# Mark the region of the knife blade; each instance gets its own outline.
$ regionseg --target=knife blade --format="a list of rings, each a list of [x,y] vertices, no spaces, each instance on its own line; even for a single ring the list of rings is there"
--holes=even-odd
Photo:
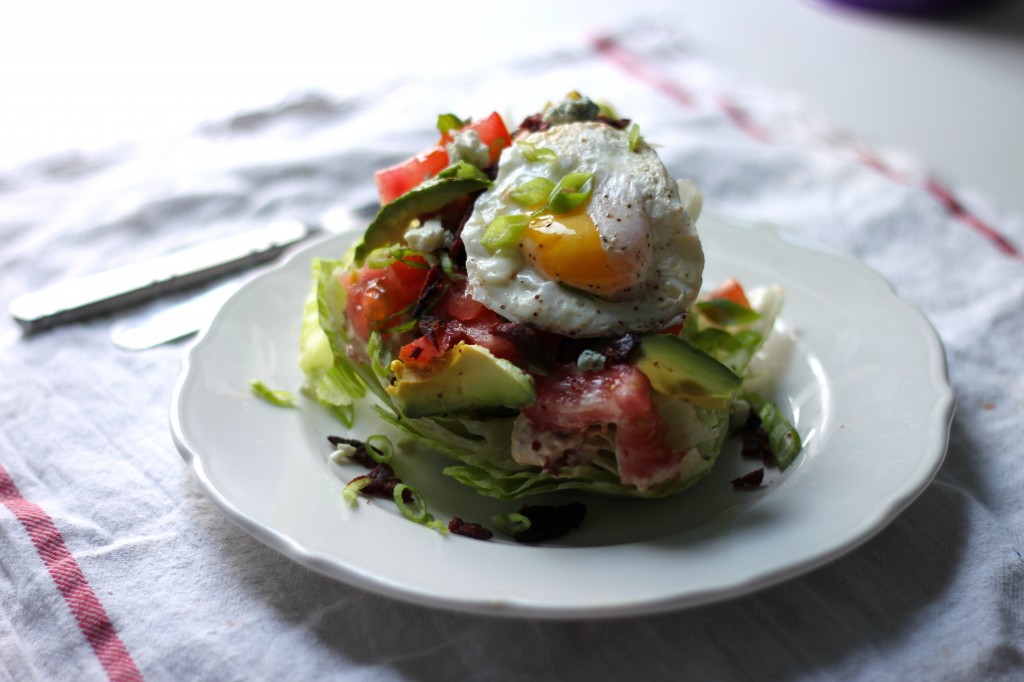
[[[111,340],[115,346],[123,350],[140,351],[185,338],[199,331],[207,325],[226,300],[250,278],[247,274],[242,274],[195,295],[189,296],[153,310],[144,310],[140,313],[118,320],[111,328]],[[378,209],[378,204],[372,202],[354,208],[344,205],[332,207],[323,213],[318,220],[323,234],[359,233]]]
[[[119,320],[111,327],[110,338],[114,345],[122,350],[133,351],[144,350],[191,336],[207,325],[226,300],[241,287],[246,276],[234,278],[188,299],[161,308],[155,311],[148,311]]]
[[[321,226],[292,221],[279,221],[266,227],[184,248],[164,255],[75,279],[63,281],[40,290],[17,297],[10,303],[9,312],[27,334],[33,334],[55,326],[112,312],[165,295],[176,293],[234,272],[274,259],[290,246],[322,231]]]

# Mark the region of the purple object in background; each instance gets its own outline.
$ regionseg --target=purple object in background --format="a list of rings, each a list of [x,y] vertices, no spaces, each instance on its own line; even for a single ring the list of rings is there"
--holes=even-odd
[[[828,0],[831,4],[848,6],[868,10],[905,14],[934,14],[986,4],[986,0]]]

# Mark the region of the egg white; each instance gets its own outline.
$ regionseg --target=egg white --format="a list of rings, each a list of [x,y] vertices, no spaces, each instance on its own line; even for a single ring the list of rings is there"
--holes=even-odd
[[[472,213],[461,231],[467,255],[467,274],[471,298],[509,319],[573,337],[590,337],[663,330],[681,321],[700,290],[704,257],[693,219],[686,212],[676,184],[653,149],[641,141],[630,151],[627,133],[600,122],[573,122],[523,136],[516,141],[554,150],[558,161],[528,161],[520,144],[514,144],[503,152],[494,185],[477,199]],[[487,227],[497,216],[524,213],[525,209],[509,197],[512,190],[538,176],[556,183],[568,173],[593,172],[595,185],[586,210],[596,227],[606,251],[618,261],[628,263],[629,280],[618,290],[584,290],[563,284],[542,272],[518,248],[505,248],[491,254],[480,242]]]

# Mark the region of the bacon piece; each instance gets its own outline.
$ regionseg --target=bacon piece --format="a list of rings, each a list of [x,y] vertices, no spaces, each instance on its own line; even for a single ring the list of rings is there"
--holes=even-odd
[[[348,445],[356,449],[348,458],[363,466],[368,469],[372,469],[378,464],[368,453],[364,442],[354,439],[346,438],[332,435],[327,437],[328,442],[335,448],[342,444]]]
[[[384,497],[389,499],[393,497],[395,487],[402,482],[391,467],[384,463],[377,463],[366,475],[358,476],[351,480],[370,479],[370,483],[359,490],[362,494]],[[413,502],[413,495],[409,489],[405,489],[402,496],[404,501],[408,503]]]
[[[423,283],[412,314],[413,318],[419,319],[428,311],[435,306],[444,293],[450,282],[440,265],[434,265],[429,270],[426,278]]]
[[[488,529],[479,524],[471,522],[467,522],[454,515],[448,523],[448,529],[451,533],[480,540],[488,540],[493,537],[493,533]]]
[[[760,487],[763,481],[764,473],[764,467],[752,471],[742,476],[732,479],[731,483],[734,488],[741,489],[751,489]]]
[[[523,357],[541,367],[550,367],[554,360],[553,356],[557,343],[550,338],[551,334],[546,334],[526,325],[515,322],[502,322],[495,326],[492,333],[496,336],[512,343]]]
[[[767,466],[775,466],[774,454],[771,449],[768,433],[763,427],[762,423],[755,411],[751,409],[741,431],[741,456],[745,458],[759,459]]]
[[[620,337],[609,346],[603,353],[609,363],[624,363],[628,361],[629,357],[635,349],[639,343],[639,338],[637,334],[630,332]]]
[[[665,439],[669,429],[651,401],[651,386],[646,376],[632,365],[618,364],[599,371],[579,372],[570,367],[553,375],[537,378],[537,401],[522,412],[523,416],[535,430],[566,434],[581,433],[595,426],[614,426],[614,440],[619,477],[622,483],[646,489],[671,478],[677,473],[684,453],[673,451]]]
[[[543,113],[536,113],[525,118],[522,123],[521,123],[517,132],[537,132],[546,130],[550,128],[550,124],[544,120]]]

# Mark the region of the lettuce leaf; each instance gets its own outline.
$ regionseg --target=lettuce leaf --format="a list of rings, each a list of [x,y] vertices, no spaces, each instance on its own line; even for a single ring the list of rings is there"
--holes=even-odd
[[[583,490],[604,495],[656,498],[675,494],[694,484],[712,469],[730,431],[730,415],[726,412],[703,408],[665,398],[655,401],[667,423],[678,427],[668,435],[673,449],[686,452],[677,476],[645,491],[620,483],[612,454],[595,465],[565,468],[556,475],[536,467],[518,464],[509,455],[513,418],[433,417],[410,419],[400,415],[384,388],[387,380],[380,371],[388,366],[387,352],[375,337],[370,339],[366,361],[353,361],[347,352],[350,341],[344,316],[346,291],[340,282],[340,274],[351,265],[351,255],[341,260],[318,259],[313,262],[313,285],[305,304],[300,347],[300,365],[307,377],[308,392],[350,426],[353,404],[371,394],[377,399],[373,409],[378,418],[410,438],[454,460],[443,472],[489,498],[510,499],[567,490]],[[760,317],[745,328],[694,327],[688,332],[707,350],[739,373],[744,370],[774,322],[780,300],[770,293],[759,308]],[[777,424],[788,424],[775,407],[763,399],[757,405],[771,435]],[[781,467],[788,464],[799,450],[798,436],[795,450],[782,448],[777,456]],[[778,443],[792,445],[794,440],[781,429]]]

